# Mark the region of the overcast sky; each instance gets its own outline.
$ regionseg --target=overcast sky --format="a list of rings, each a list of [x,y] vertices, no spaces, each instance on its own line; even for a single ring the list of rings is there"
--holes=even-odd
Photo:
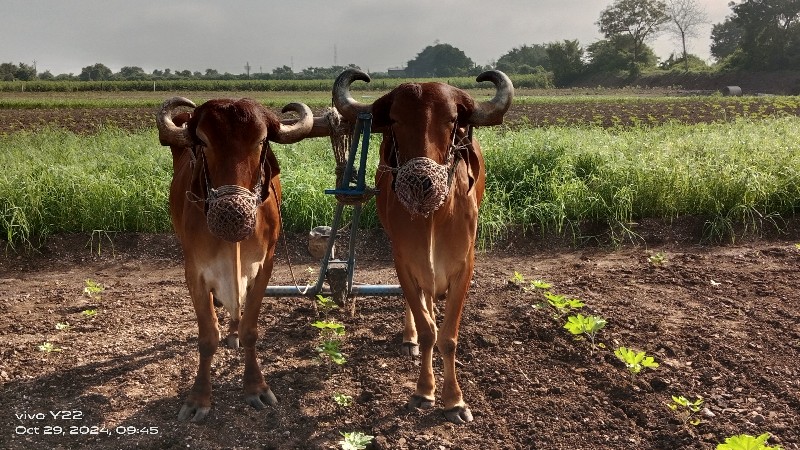
[[[139,66],[149,73],[156,69],[204,71],[209,68],[238,75],[245,72],[244,65],[249,62],[252,73],[271,72],[273,68],[286,65],[298,72],[307,67],[326,67],[353,63],[368,71],[384,71],[391,67],[402,67],[427,46],[438,42],[452,45],[460,49],[477,64],[489,64],[516,46],[576,39],[585,47],[602,38],[595,23],[612,0],[399,0],[391,1],[369,0],[225,0],[166,0],[0,0],[3,19],[0,28],[0,62],[35,64],[39,72],[80,74],[82,68],[100,62],[116,73],[122,66]],[[690,52],[709,59],[710,25],[722,22],[731,12],[727,0],[695,0],[705,9],[709,22],[690,43]],[[665,35],[650,43],[662,61],[680,46],[674,39]]]

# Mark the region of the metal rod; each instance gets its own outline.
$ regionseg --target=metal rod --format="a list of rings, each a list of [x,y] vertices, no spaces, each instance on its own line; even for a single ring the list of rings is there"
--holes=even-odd
[[[326,296],[332,295],[330,288],[326,286],[321,289],[317,289],[316,286],[310,285],[291,286],[268,286],[265,292],[265,297],[313,297],[319,294]],[[351,287],[350,296],[402,296],[403,292],[400,285],[364,285],[356,284]]]

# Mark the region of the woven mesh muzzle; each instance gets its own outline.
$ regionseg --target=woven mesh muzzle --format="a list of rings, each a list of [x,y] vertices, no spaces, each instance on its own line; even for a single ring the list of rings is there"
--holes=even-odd
[[[427,217],[443,204],[449,193],[448,170],[446,165],[441,165],[426,157],[417,157],[408,161],[400,167],[395,176],[395,192],[401,203],[410,214]]]
[[[207,209],[206,217],[209,230],[215,237],[232,242],[238,242],[247,238],[254,232],[256,221],[256,215],[259,202],[259,196],[241,186],[233,185],[225,185],[211,191],[211,195],[206,200]]]

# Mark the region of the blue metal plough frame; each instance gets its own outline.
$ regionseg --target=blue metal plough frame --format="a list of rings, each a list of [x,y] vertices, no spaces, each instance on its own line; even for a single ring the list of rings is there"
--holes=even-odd
[[[315,285],[268,286],[264,296],[275,297],[314,297],[318,295],[331,296],[340,303],[353,296],[402,296],[402,291],[399,285],[381,285],[353,284],[355,264],[355,246],[362,207],[362,202],[355,202],[349,206],[339,201],[336,207],[331,227],[332,231],[327,243],[326,252],[321,262],[319,276]],[[324,190],[327,195],[362,197],[368,192],[365,181],[367,158],[372,117],[370,113],[360,113],[353,133],[346,165],[338,189]],[[330,258],[332,253],[345,206],[353,207],[351,221],[347,260],[335,259]],[[354,163],[359,151],[359,142],[361,145],[359,163],[359,168],[353,177]],[[328,287],[324,284],[328,279]]]

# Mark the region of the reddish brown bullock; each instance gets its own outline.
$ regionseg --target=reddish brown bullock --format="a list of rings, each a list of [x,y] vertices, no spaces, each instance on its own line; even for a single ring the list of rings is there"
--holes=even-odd
[[[347,70],[337,78],[333,91],[334,103],[344,117],[354,123],[359,112],[372,112],[373,118],[372,129],[383,133],[376,184],[379,190],[377,205],[380,220],[391,241],[396,269],[406,302],[402,352],[411,355],[421,354],[422,365],[415,391],[408,404],[409,409],[428,408],[434,405],[435,382],[432,365],[433,346],[436,345],[443,358],[443,400],[446,418],[455,424],[472,421],[472,415],[464,400],[457,380],[455,355],[461,314],[473,273],[475,244],[479,206],[483,197],[485,178],[483,157],[478,143],[472,136],[471,127],[500,125],[513,99],[513,85],[506,75],[498,71],[487,71],[477,77],[477,81],[490,81],[497,87],[493,100],[477,103],[464,91],[442,83],[408,83],[399,86],[370,105],[357,103],[348,92],[353,80],[371,81],[368,75],[358,70]],[[435,300],[445,300],[442,327],[437,329],[434,305]]]
[[[252,100],[211,100],[197,107],[188,99],[176,97],[165,101],[157,117],[160,143],[171,147],[174,171],[169,200],[171,221],[182,246],[185,260],[185,277],[196,314],[199,331],[199,367],[193,387],[178,416],[182,420],[200,421],[208,414],[211,404],[210,368],[220,337],[214,302],[221,303],[232,316],[227,342],[235,348],[241,341],[245,363],[243,380],[246,402],[258,410],[277,401],[264,379],[256,357],[257,317],[273,267],[273,257],[280,227],[279,211],[281,195],[278,163],[268,142],[293,143],[307,136],[313,125],[312,113],[306,105],[294,103],[286,106],[283,112],[294,111],[300,115],[291,125],[282,124],[275,114]]]

